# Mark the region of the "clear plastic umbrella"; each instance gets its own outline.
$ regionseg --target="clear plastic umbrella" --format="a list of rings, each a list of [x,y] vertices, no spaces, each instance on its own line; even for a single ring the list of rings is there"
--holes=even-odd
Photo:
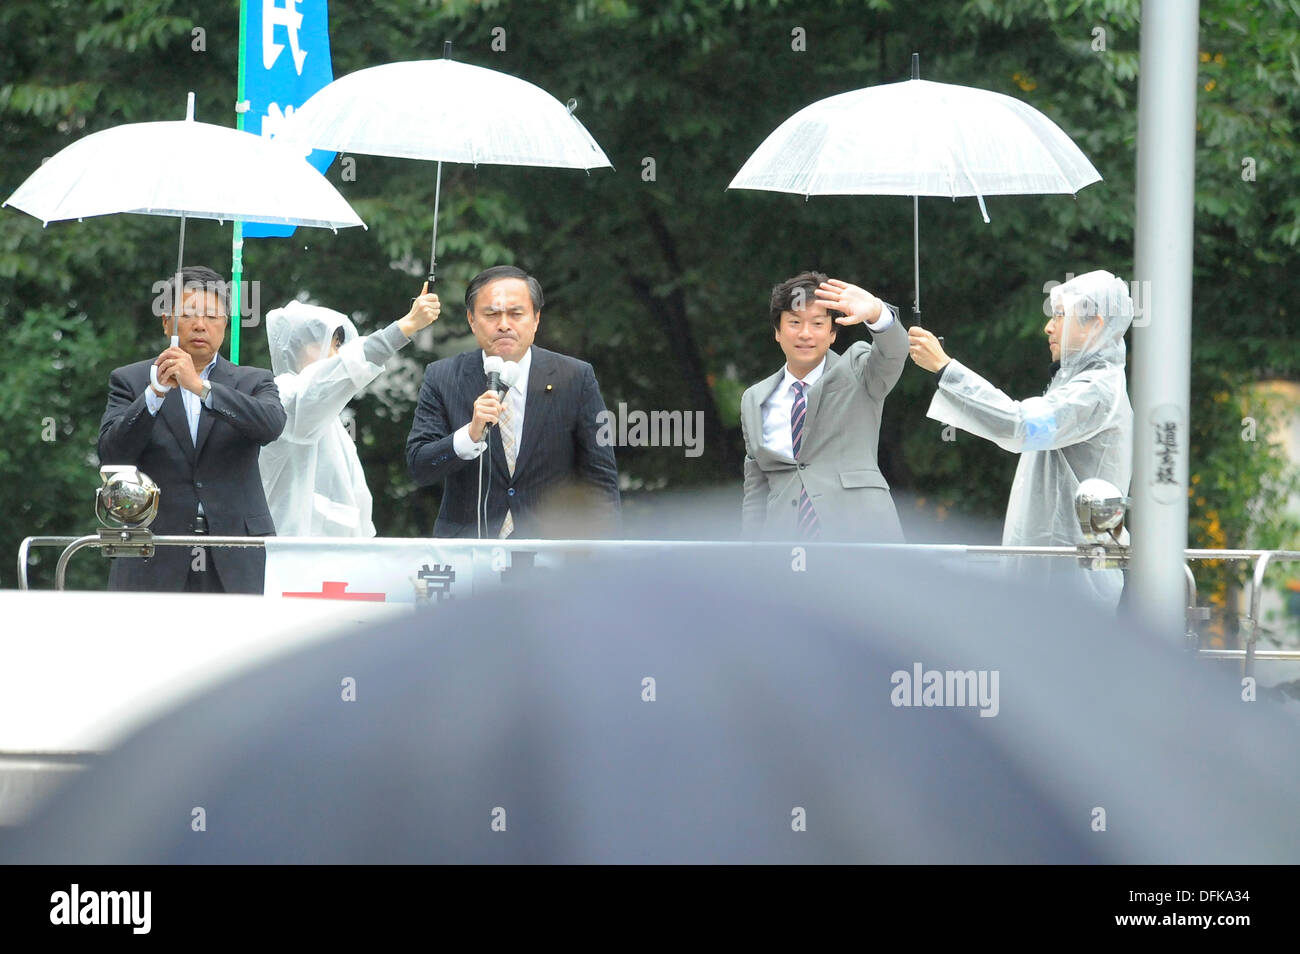
[[[176,271],[182,268],[186,219],[249,220],[335,229],[365,225],[343,197],[305,158],[252,133],[194,121],[194,93],[188,95],[186,120],[127,124],[96,132],[69,145],[43,164],[5,202],[45,222],[119,213],[137,213],[181,218]]]
[[[453,61],[446,43],[443,59],[389,63],[354,72],[327,84],[297,110],[278,135],[305,145],[334,151],[436,161],[438,165],[429,281],[435,278],[437,224],[442,162],[589,169],[612,166],[602,149],[573,113],[577,102],[571,99],[567,106],[536,85],[501,72]]]
[[[46,222],[123,212],[219,220],[256,220],[336,229],[364,224],[340,193],[303,158],[259,136],[226,127],[194,121],[191,92],[185,121],[125,124],[94,133],[67,146],[37,169],[5,202]]]
[[[729,188],[785,192],[805,195],[910,195],[914,197],[915,314],[919,315],[919,251],[918,196],[975,197],[987,223],[984,195],[1073,193],[1102,178],[1085,155],[1054,122],[1029,105],[1007,95],[969,87],[919,80],[918,57],[913,57],[913,79],[839,94],[813,103],[790,117],[763,141],[730,183]]]

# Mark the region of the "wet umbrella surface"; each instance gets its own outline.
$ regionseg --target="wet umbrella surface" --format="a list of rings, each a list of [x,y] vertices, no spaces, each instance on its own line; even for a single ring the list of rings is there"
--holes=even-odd
[[[1295,862],[1300,856],[1294,798],[1300,787],[1296,721],[1272,702],[1243,702],[1237,667],[1203,662],[1049,592],[1022,592],[899,555],[810,547],[805,571],[793,571],[791,549],[775,546],[629,557],[558,571],[537,570],[492,598],[444,604],[375,630],[312,648],[231,682],[161,718],[62,791],[0,853],[5,862],[1186,862]],[[935,690],[931,671],[973,672],[973,694],[958,704],[955,678]],[[204,810],[206,831],[190,828],[195,807]]]

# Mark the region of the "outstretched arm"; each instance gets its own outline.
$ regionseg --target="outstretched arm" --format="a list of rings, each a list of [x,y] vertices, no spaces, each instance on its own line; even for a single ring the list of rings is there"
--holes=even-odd
[[[992,441],[1010,452],[1056,449],[1087,441],[1111,424],[1124,386],[1122,372],[1082,373],[1043,396],[1017,401],[956,360],[949,360],[927,413],[930,418],[959,427],[975,435]]]

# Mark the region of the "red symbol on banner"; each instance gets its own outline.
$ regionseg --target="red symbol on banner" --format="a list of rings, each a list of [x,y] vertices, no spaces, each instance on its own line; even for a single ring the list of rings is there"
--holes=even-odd
[[[373,593],[348,593],[344,592],[349,584],[348,582],[332,581],[324,581],[320,592],[282,592],[283,597],[305,598],[312,599],[326,599],[377,602],[386,602],[386,594],[381,592]]]

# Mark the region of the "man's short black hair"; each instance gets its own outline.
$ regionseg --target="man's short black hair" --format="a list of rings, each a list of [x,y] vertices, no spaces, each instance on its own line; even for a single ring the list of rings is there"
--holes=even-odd
[[[536,279],[518,267],[510,265],[498,265],[480,272],[470,281],[465,294],[466,311],[472,314],[478,293],[484,286],[493,281],[505,278],[516,278],[525,281],[534,311],[540,313],[544,303],[541,285]]]
[[[182,292],[187,292],[199,289],[216,294],[227,317],[230,313],[229,293],[230,283],[214,270],[205,266],[186,266],[180,271]],[[176,305],[176,294],[175,290],[176,272],[171,272],[163,284],[161,299],[165,314],[171,314]]]
[[[820,284],[829,280],[827,275],[817,271],[804,271],[774,286],[772,290],[769,307],[770,320],[774,330],[780,330],[782,312],[800,310],[816,302],[815,291]],[[845,313],[830,309],[828,313],[831,318],[842,317]],[[832,325],[832,332],[837,331],[837,326]]]

